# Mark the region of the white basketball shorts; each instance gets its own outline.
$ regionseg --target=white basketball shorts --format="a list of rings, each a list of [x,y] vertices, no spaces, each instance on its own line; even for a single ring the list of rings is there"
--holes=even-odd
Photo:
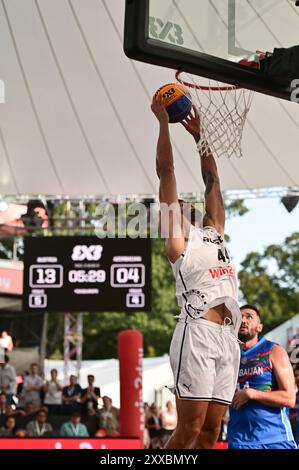
[[[232,401],[236,388],[238,376],[240,360],[240,350],[238,340],[234,334],[232,326],[223,326],[213,322],[204,319],[190,320],[187,321],[181,320],[177,323],[172,340],[170,348],[170,362],[174,376],[174,387],[169,387],[176,395],[180,399],[186,399],[202,401],[213,401],[229,405]]]

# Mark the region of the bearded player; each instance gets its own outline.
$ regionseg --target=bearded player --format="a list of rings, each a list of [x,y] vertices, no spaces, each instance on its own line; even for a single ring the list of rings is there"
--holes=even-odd
[[[235,395],[230,410],[230,419],[228,425],[228,438],[229,448],[238,449],[295,449],[296,447],[289,419],[289,408],[294,407],[296,398],[294,375],[289,358],[285,350],[277,344],[259,335],[262,331],[263,327],[259,310],[251,305],[241,306],[242,320],[238,338],[242,341],[241,350],[241,359],[238,383],[238,390]]]
[[[171,264],[176,281],[176,294],[181,310],[170,347],[170,361],[174,376],[174,388],[178,417],[178,426],[165,447],[174,449],[193,448],[213,448],[220,432],[222,418],[233,398],[237,380],[240,354],[237,336],[241,319],[237,298],[238,285],[236,271],[232,263],[224,241],[225,212],[220,189],[220,182],[215,161],[206,141],[201,139],[200,130],[200,118],[196,107],[182,124],[193,137],[198,146],[203,180],[205,184],[205,203],[206,211],[201,227],[195,226],[194,221],[187,221],[182,217],[178,197],[172,150],[169,131],[169,117],[160,97],[155,95],[152,102],[152,110],[159,122],[156,167],[160,183],[159,193],[161,206],[173,208],[167,214],[167,221],[161,211],[162,226],[165,221],[169,227],[166,239],[166,254]]]

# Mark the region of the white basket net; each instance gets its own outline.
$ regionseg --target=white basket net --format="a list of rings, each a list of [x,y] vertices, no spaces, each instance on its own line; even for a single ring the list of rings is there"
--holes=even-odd
[[[199,78],[183,72],[179,72],[175,75],[179,82],[189,89],[193,103],[198,107],[201,123],[201,152],[203,155],[211,151],[213,155],[218,157],[225,156],[229,158],[233,156],[242,157],[242,137],[247,115],[250,109],[254,94],[251,90],[244,89],[229,85],[216,81],[207,79],[203,85],[200,85],[194,80]]]

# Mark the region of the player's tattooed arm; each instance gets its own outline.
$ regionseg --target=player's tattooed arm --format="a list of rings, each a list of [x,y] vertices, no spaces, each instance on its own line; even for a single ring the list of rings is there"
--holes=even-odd
[[[201,168],[203,180],[206,188],[205,193],[205,197],[206,213],[204,219],[204,225],[211,225],[215,227],[217,231],[223,235],[225,222],[225,210],[221,192],[220,179],[219,177],[215,160],[209,147],[207,142],[203,142],[201,153]]]
[[[186,130],[191,134],[199,148],[201,160],[201,170],[203,179],[206,187],[205,194],[206,213],[204,219],[204,226],[209,225],[214,226],[218,232],[223,235],[225,222],[225,211],[220,186],[220,181],[215,160],[208,143],[205,139],[201,141],[201,129],[200,116],[197,108],[193,105],[193,111],[189,115],[182,123]]]

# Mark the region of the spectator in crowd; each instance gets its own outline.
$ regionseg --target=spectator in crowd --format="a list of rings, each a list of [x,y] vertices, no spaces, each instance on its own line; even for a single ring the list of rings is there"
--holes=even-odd
[[[70,375],[70,385],[64,387],[62,391],[62,403],[63,401],[62,414],[68,415],[75,411],[80,411],[80,399],[82,391],[81,386],[77,382],[77,377],[74,375]]]
[[[33,417],[31,416],[35,415],[35,408],[33,403],[31,402],[27,402],[24,409],[23,414],[24,416],[29,417]]]
[[[94,382],[95,378],[94,375],[88,375],[87,380],[88,378],[88,387],[82,391],[81,402],[82,407],[81,408],[84,414],[87,414],[89,409],[93,409],[97,410],[98,408],[98,400],[100,397],[100,390],[98,387],[94,387]]]
[[[297,446],[299,446],[299,365],[297,365],[294,370],[294,373],[297,390],[296,393],[296,402],[295,406],[296,416],[296,424],[294,432],[294,436]]]
[[[166,435],[171,436],[177,425],[177,413],[171,401],[166,402],[166,410],[161,412],[161,422],[163,430]]]
[[[1,392],[0,395],[0,427],[4,425],[6,417],[15,415],[15,411],[11,408],[13,407],[7,403],[7,398],[4,392]]]
[[[2,348],[6,351],[8,352],[12,352],[14,347],[12,338],[8,333],[7,331],[2,331],[0,338],[0,348]]]
[[[21,376],[21,379],[17,385],[17,387],[16,394],[18,399],[18,403],[21,404],[22,400],[22,394],[23,386],[25,378],[25,377],[29,375],[29,371],[27,370],[25,370]]]
[[[30,437],[42,437],[42,436],[51,434],[53,430],[51,424],[46,422],[47,420],[47,415],[45,411],[41,409],[42,410],[39,410],[34,421],[31,421],[27,424],[26,429],[27,435]]]
[[[0,428],[5,426],[5,423],[8,416],[13,416],[14,414],[14,412],[10,404],[9,406],[6,401],[6,396],[4,393],[0,393]]]
[[[149,447],[150,449],[151,442],[148,427],[148,421],[151,416],[150,409],[150,408],[147,402],[144,402],[144,433],[143,440],[144,448],[148,449]]]
[[[36,420],[35,419],[35,415],[36,417],[34,405],[30,402],[27,402],[24,408],[18,407],[16,409],[13,413],[13,414],[16,418],[17,419],[18,427],[24,430],[25,429],[28,422]]]
[[[21,401],[20,405],[25,407],[28,402],[32,403],[35,411],[40,408],[40,391],[43,385],[42,379],[38,373],[39,368],[37,363],[32,363],[30,367],[30,374],[24,378],[23,386],[21,396]]]
[[[80,412],[76,411],[71,414],[70,421],[63,424],[60,430],[60,436],[63,437],[89,437],[89,434],[86,426],[80,422],[81,420]]]
[[[16,372],[14,367],[9,364],[9,357],[4,354],[4,362],[0,362],[0,391],[5,393],[7,398],[7,403],[12,405],[13,401],[13,396],[16,391]],[[0,355],[0,361],[3,361],[3,360]]]
[[[152,449],[161,448],[161,442],[160,438],[162,433],[162,424],[161,419],[159,416],[159,411],[157,406],[153,403],[150,408],[151,414],[151,416],[148,421],[148,427],[151,440],[151,445]]]
[[[7,416],[5,420],[5,424],[4,426],[0,428],[0,437],[12,437],[15,435],[16,429],[16,421],[14,417],[12,416]]]
[[[148,420],[151,416],[151,414],[149,404],[146,402],[144,402],[144,413],[145,419],[145,423],[146,425]]]
[[[87,411],[87,415],[84,415],[84,423],[86,426],[88,430],[89,435],[91,436],[95,436],[99,426],[99,418],[98,411],[93,408],[89,408]]]
[[[103,407],[99,411],[99,422],[100,428],[105,430],[108,436],[115,436],[119,434],[119,409],[113,406],[112,405],[112,399],[107,396],[103,396]]]
[[[50,380],[46,381],[44,388],[45,395],[44,402],[48,409],[49,415],[58,415],[61,413],[62,397],[62,387],[60,383],[57,378],[58,374],[57,369],[52,369],[50,372],[51,376]]]
[[[177,413],[171,401],[166,402],[166,410],[162,411],[161,416],[160,414],[162,428],[161,431],[160,442],[161,440],[161,446],[164,447],[167,442],[175,429],[177,425]]]
[[[0,395],[0,417],[2,416],[6,416],[7,414],[7,398],[5,393],[3,392],[1,392]]]
[[[46,373],[42,372],[41,371],[40,376],[42,380],[42,386],[40,390],[40,402],[41,404],[44,403],[45,393],[44,389],[46,382],[45,374]],[[48,414],[48,411],[47,412]]]

